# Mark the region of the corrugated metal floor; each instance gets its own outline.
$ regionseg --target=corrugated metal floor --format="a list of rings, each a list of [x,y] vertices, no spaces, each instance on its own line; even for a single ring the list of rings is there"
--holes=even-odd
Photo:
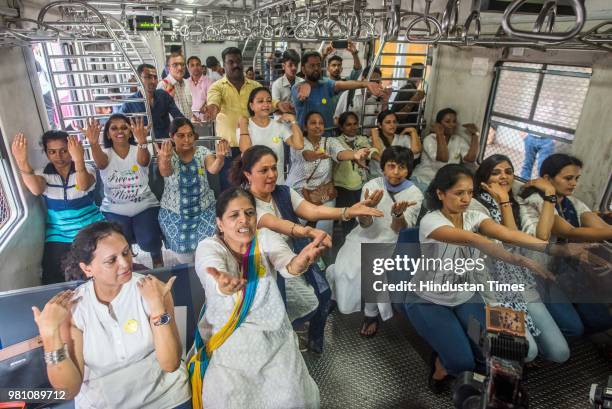
[[[384,408],[444,409],[453,407],[450,394],[433,395],[427,386],[428,365],[411,344],[410,340],[418,336],[402,317],[396,316],[391,320],[382,324],[375,338],[366,339],[359,336],[358,331],[362,318],[361,314],[343,315],[334,312],[330,317],[326,331],[325,351],[320,357],[309,353],[304,355],[311,374],[320,387],[322,407],[326,409],[363,408],[373,409]],[[603,359],[588,340],[580,340],[572,345],[572,358],[563,365],[547,364],[542,367],[528,369],[526,384],[530,400],[530,408],[538,409],[589,409],[588,397],[591,383],[603,383],[612,372],[612,363]]]

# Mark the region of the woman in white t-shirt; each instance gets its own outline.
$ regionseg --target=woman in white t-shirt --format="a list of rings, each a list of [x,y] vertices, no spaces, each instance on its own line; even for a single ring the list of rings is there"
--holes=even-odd
[[[100,209],[106,219],[120,224],[128,241],[132,244],[137,243],[142,250],[150,253],[154,267],[163,266],[162,247],[162,235],[158,221],[159,203],[149,186],[149,165],[151,156],[146,138],[150,128],[143,125],[143,118],[129,120],[124,114],[113,114],[104,126],[103,137],[104,150],[99,144],[100,126],[96,120],[89,120],[87,129],[83,130],[90,144],[93,158],[99,170],[104,187],[104,196]]]
[[[369,148],[364,148],[353,150],[345,148],[336,137],[324,137],[325,125],[323,117],[319,112],[312,111],[305,116],[305,129],[304,150],[291,149],[291,167],[285,184],[301,193],[304,198],[315,205],[323,205],[334,208],[337,194],[332,178],[334,162],[349,161],[353,160],[358,162],[364,160],[369,155]],[[333,222],[325,221],[317,223],[317,227],[331,235],[333,227]]]
[[[415,159],[420,157],[422,149],[421,141],[416,128],[405,128],[398,134],[396,133],[398,128],[398,121],[397,116],[392,110],[386,110],[379,113],[377,117],[377,127],[372,129],[372,144],[379,152],[383,152],[387,148],[391,146],[402,146],[411,150]],[[380,163],[371,161],[370,164],[370,180],[383,175],[382,169],[380,169]]]
[[[251,117],[249,119],[241,117],[239,121],[240,133],[239,143],[240,151],[243,152],[250,147],[254,145],[265,145],[272,149],[278,157],[280,166],[278,174],[278,184],[284,184],[285,176],[285,143],[296,150],[302,150],[304,147],[304,137],[294,115],[287,113],[283,114],[279,119],[284,122],[290,125],[290,128],[285,124],[270,118],[272,107],[272,97],[269,89],[264,87],[258,87],[253,90],[249,96],[247,109]]]
[[[578,158],[565,154],[558,153],[548,156],[542,163],[540,170],[541,177],[549,187],[547,192],[540,186],[544,183],[531,182],[521,195],[523,199],[520,214],[523,221],[522,229],[530,234],[550,236],[551,242],[565,242],[569,241],[590,242],[600,242],[612,239],[612,226],[606,223],[597,213],[590,210],[587,205],[573,195],[580,177],[583,164]],[[581,302],[573,304],[583,321],[585,332],[590,333],[605,331],[612,327],[612,316],[606,304]],[[588,285],[586,287],[574,286],[571,281],[566,287],[565,292],[573,290],[575,296],[584,299],[591,290]],[[567,268],[567,263],[560,263],[555,266],[555,272],[563,273]],[[607,356],[612,356],[612,345],[602,345]],[[558,322],[563,318],[558,316],[556,306],[552,305],[552,314]],[[547,225],[543,230],[540,220],[547,220]],[[573,272],[567,276],[572,277]]]
[[[431,181],[438,170],[443,166],[449,163],[472,163],[475,161],[479,147],[479,135],[477,127],[473,124],[464,124],[463,126],[471,136],[469,142],[461,136],[457,134],[457,112],[450,108],[445,108],[437,113],[435,122],[431,129],[431,133],[423,139],[423,153],[421,157],[421,163],[417,166],[413,175],[413,179],[424,190]]]
[[[132,254],[130,246],[123,235],[121,226],[107,221],[92,223],[80,231],[72,244],[67,263],[68,273],[90,279],[74,291],[65,291],[58,294],[47,303],[42,311],[33,306],[34,319],[38,327],[44,348],[47,374],[52,387],[66,391],[68,400],[74,398],[76,409],[145,408],[149,409],[166,408],[191,409],[191,393],[186,368],[181,360],[182,348],[174,316],[174,303],[170,292],[174,278],[165,283],[150,275],[144,276],[132,272]]]
[[[419,236],[422,251],[426,259],[441,260],[444,266],[449,262],[458,267],[460,259],[464,268],[446,268],[438,270],[440,263],[432,263],[431,268],[418,269],[412,281],[416,286],[420,300],[408,305],[406,309],[409,318],[421,336],[427,340],[437,354],[437,358],[432,360],[432,369],[429,384],[435,392],[440,391],[443,382],[449,374],[455,376],[464,371],[473,371],[483,358],[479,348],[472,344],[466,332],[471,315],[484,324],[484,306],[481,297],[468,284],[487,284],[486,261],[480,252],[497,259],[531,269],[535,274],[552,279],[551,273],[531,259],[504,250],[502,246],[494,244],[488,237],[508,243],[544,251],[547,243],[519,231],[512,231],[480,212],[469,209],[473,191],[472,173],[462,165],[450,164],[444,166],[437,172],[426,193],[427,204],[431,211],[420,221]],[[420,288],[423,283],[435,285],[451,285],[450,289],[445,291],[434,288]]]

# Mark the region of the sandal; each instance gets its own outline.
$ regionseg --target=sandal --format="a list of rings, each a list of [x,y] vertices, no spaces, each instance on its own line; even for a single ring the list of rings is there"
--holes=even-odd
[[[380,319],[378,315],[374,317],[369,317],[365,316],[363,320],[362,325],[360,331],[360,336],[367,338],[371,338],[375,336],[378,330],[378,326],[380,325]],[[372,326],[374,326],[372,331],[370,333],[366,333],[366,331],[371,330]]]

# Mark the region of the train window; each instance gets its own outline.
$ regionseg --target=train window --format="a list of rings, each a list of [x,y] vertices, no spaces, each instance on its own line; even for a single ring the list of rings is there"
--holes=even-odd
[[[504,154],[512,159],[515,169],[515,173],[523,179],[530,179],[538,175],[539,165],[547,155],[560,151],[567,151],[574,138],[588,89],[592,72],[592,68],[582,67],[525,63],[505,62],[497,66],[485,123],[487,137],[481,155],[481,160],[493,154]]]
[[[24,218],[23,206],[21,205],[21,201],[15,186],[15,182],[9,170],[9,164],[7,158],[7,150],[4,145],[4,139],[0,132],[0,247],[9,240],[7,239],[13,231],[18,221]]]

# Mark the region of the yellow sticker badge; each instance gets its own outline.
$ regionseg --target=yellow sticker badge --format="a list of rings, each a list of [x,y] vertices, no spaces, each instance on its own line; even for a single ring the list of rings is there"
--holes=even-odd
[[[327,104],[327,99],[326,98],[322,98],[321,102],[323,103],[321,104],[325,104],[323,105]]]
[[[133,172],[137,172],[139,168],[138,167],[137,165],[133,165],[131,169]]]
[[[123,327],[124,331],[129,334],[135,333],[138,329],[138,322],[134,319],[128,319],[130,320],[126,321]]]
[[[199,168],[198,171],[199,174],[202,175],[204,174],[204,170],[203,168]]]
[[[279,143],[281,140],[282,139],[278,136],[274,136],[272,139],[273,143]]]
[[[78,190],[80,190],[78,185],[75,185],[75,189]]]

